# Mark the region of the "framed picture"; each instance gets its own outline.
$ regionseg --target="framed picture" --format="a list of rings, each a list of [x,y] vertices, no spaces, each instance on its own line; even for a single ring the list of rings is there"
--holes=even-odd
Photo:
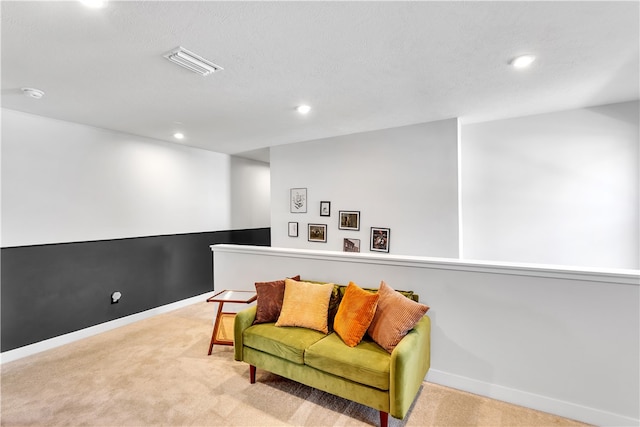
[[[290,188],[290,213],[307,213],[307,188]]]
[[[308,241],[313,242],[327,242],[327,224],[308,224]]]
[[[330,216],[330,201],[321,201],[320,204],[320,216]]]
[[[390,228],[385,228],[371,227],[370,246],[370,250],[380,252],[389,252]]]
[[[360,252],[360,239],[354,239],[344,238],[343,245],[343,251],[346,252]]]
[[[344,230],[360,230],[360,211],[339,211],[339,229]]]
[[[288,225],[288,236],[291,237],[298,237],[298,222],[289,222]]]

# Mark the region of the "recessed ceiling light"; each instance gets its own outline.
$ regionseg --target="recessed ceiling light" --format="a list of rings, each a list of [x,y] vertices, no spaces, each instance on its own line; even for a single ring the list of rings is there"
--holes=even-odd
[[[79,0],[82,4],[90,8],[102,8],[106,7],[107,1],[108,0]]]
[[[38,89],[25,87],[21,89],[24,95],[35,99],[39,99],[43,97],[44,96],[44,92]]]
[[[178,139],[179,140],[185,139],[184,138],[184,134],[183,134],[179,132],[173,134],[174,138]]]
[[[513,59],[510,63],[514,68],[516,68],[520,69],[529,67],[535,60],[536,58],[535,56],[530,54],[525,54],[527,55],[522,55],[517,57]]]
[[[301,105],[297,107],[297,111],[301,114],[306,114],[310,112],[311,108],[310,106],[306,105]]]

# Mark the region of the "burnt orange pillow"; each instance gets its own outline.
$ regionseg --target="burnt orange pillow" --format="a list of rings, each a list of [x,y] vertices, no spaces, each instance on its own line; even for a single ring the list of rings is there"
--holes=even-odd
[[[378,293],[380,296],[375,315],[368,329],[369,334],[373,340],[390,353],[400,341],[415,325],[424,315],[429,310],[428,306],[416,302],[404,296],[382,281]]]
[[[351,281],[347,287],[343,298],[340,304],[334,320],[334,330],[349,347],[355,347],[361,341],[369,326],[375,314],[379,296],[377,293],[372,293],[364,290]]]

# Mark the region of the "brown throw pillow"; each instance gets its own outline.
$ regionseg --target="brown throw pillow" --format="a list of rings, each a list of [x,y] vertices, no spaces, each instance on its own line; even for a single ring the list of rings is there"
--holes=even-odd
[[[347,346],[354,347],[361,341],[374,316],[378,302],[379,295],[364,290],[351,281],[346,289],[344,296],[339,306],[334,323],[334,329]]]
[[[285,284],[285,280],[276,280],[278,281],[262,282],[256,282],[255,287],[257,295],[257,303],[256,316],[253,324],[276,322],[281,312],[284,295]],[[292,279],[297,281],[301,279],[299,275],[292,278]]]
[[[378,293],[380,295],[375,315],[367,331],[373,340],[390,353],[407,333],[408,333],[429,309],[426,305],[418,303],[404,296],[382,281]]]
[[[284,296],[281,313],[275,325],[278,326],[294,326],[307,328],[317,330],[324,333],[328,333],[328,325],[327,321],[329,301],[334,287],[334,283],[322,284],[317,284],[306,282],[297,282],[290,279],[286,279]]]

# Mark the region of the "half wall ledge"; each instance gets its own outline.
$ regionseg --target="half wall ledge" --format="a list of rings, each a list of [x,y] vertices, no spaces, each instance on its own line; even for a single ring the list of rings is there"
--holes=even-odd
[[[432,320],[431,368],[426,381],[596,425],[637,426],[640,419],[640,345],[640,271],[605,269],[437,258],[371,253],[359,253],[221,244],[211,246],[215,288],[253,290],[255,282],[272,280],[299,275],[305,280],[318,280],[343,284],[352,281],[364,287],[374,287],[383,280],[394,288],[413,291],[420,295],[420,301],[430,306],[429,314]],[[605,362],[605,369],[593,369]]]
[[[368,253],[358,253],[258,246],[223,244],[210,245],[212,252],[240,253],[247,254],[321,260],[354,263],[384,265],[419,268],[462,271],[509,275],[556,278],[568,280],[573,280],[610,283],[640,286],[640,270],[614,269],[603,269],[555,265],[499,262],[399,255]]]

